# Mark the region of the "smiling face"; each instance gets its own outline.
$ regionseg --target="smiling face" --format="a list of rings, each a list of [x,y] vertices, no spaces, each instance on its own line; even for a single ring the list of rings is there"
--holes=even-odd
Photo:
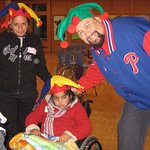
[[[100,21],[101,20],[98,20],[94,18],[87,18],[83,20],[76,26],[76,32],[81,39],[86,43],[94,47],[95,48],[97,48],[102,47],[102,46],[104,42],[104,28]]]
[[[61,92],[54,94],[53,97],[54,104],[58,107],[62,109],[66,107],[70,102],[70,98],[69,94],[68,94],[65,92]]]
[[[13,18],[10,22],[9,26],[12,32],[13,32],[18,36],[20,37],[25,35],[28,29],[29,25],[27,18],[24,16],[17,16]]]

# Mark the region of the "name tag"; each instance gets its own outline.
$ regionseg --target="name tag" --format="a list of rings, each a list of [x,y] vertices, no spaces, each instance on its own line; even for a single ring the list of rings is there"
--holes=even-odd
[[[37,51],[35,48],[29,47],[28,48],[27,52],[32,54],[36,55]]]

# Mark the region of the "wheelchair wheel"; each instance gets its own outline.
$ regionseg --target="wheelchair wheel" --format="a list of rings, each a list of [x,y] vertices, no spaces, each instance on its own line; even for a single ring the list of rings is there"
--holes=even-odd
[[[82,144],[80,148],[80,150],[102,150],[102,147],[100,143],[96,137],[94,136],[90,136],[86,138]]]

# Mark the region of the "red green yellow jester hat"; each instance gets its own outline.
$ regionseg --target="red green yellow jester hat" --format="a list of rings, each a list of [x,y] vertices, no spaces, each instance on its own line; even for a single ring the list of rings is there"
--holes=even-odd
[[[87,18],[94,18],[94,14],[92,14],[91,10],[94,8],[98,10],[101,14],[101,19],[108,19],[108,15],[105,11],[105,14],[103,9],[99,4],[95,3],[86,3],[75,7],[76,8],[71,8],[68,13],[68,14],[60,24],[59,23],[57,35],[58,37],[62,42],[60,44],[61,47],[64,48],[68,47],[68,42],[66,41],[64,41],[64,36],[63,36],[66,31],[66,30],[70,33],[75,33],[76,31],[76,27],[80,21],[81,21]]]

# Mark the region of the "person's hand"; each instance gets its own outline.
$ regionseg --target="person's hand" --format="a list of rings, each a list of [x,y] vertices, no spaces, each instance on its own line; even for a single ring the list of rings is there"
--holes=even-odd
[[[30,133],[35,135],[40,136],[41,132],[40,134],[40,130],[36,129],[32,129],[34,130],[30,130]]]
[[[59,138],[59,142],[66,142],[72,137],[68,135],[69,134],[63,133]]]
[[[81,96],[83,96],[81,95],[85,92],[84,91],[80,91],[76,88],[75,87],[71,87],[71,91],[76,95],[80,97]]]
[[[76,95],[83,94],[84,91],[80,91],[76,88],[75,87],[71,87],[71,91]]]
[[[71,87],[71,91],[75,94],[77,95],[78,93],[78,89],[74,87]]]

